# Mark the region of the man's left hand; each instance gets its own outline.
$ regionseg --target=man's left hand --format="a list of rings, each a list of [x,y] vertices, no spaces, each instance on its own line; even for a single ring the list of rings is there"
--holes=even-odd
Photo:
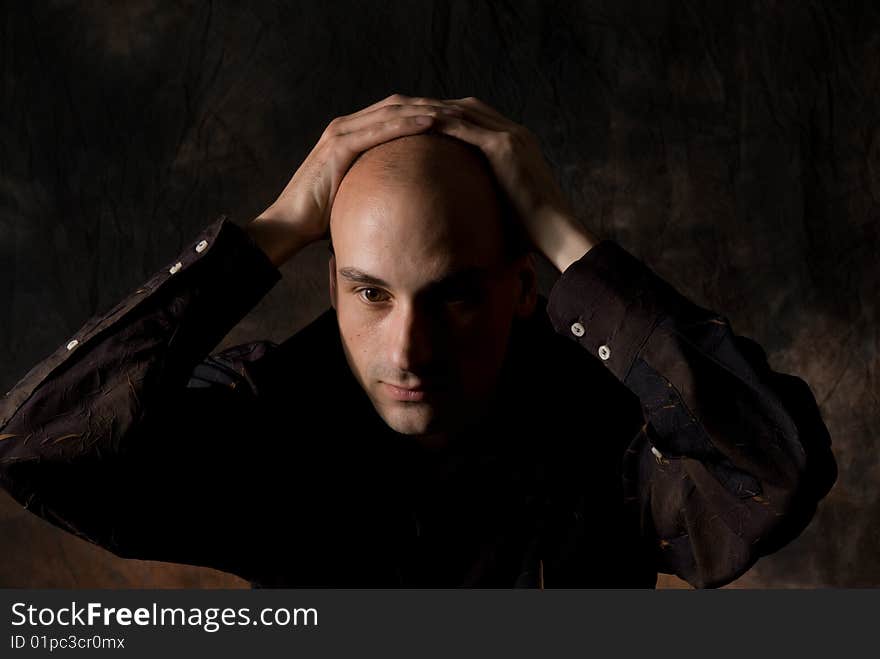
[[[436,122],[432,130],[452,136],[479,147],[487,157],[497,179],[509,198],[526,232],[535,246],[562,272],[597,243],[598,239],[578,221],[546,162],[537,139],[527,128],[510,120],[474,96],[460,99],[446,99],[440,102],[462,109],[462,117],[443,117]]]

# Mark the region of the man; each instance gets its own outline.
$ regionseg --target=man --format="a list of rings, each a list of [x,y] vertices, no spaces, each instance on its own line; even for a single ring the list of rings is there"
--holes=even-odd
[[[277,200],[243,230],[221,216],[179,256],[106,314],[96,316],[13,387],[0,408],[0,464],[3,484],[28,510],[121,556],[205,565],[238,574],[258,586],[655,586],[657,571],[675,573],[699,588],[726,584],[802,532],[837,476],[828,434],[805,382],[772,371],[760,346],[733,333],[727,319],[690,302],[612,240],[599,240],[575,219],[530,133],[477,99],[442,100],[395,95],[353,114],[334,119]],[[332,241],[329,273],[332,309],[280,345],[262,341],[208,354],[281,276],[277,267],[329,231]],[[544,254],[562,274],[546,300],[538,297],[529,245]]]

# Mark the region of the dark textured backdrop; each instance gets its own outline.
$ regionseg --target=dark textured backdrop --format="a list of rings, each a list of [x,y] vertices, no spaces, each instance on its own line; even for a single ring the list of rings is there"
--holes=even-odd
[[[154,272],[222,211],[243,224],[272,201],[333,116],[350,113],[393,92],[449,97],[476,95],[536,132],[582,220],[602,235],[614,238],[699,303],[726,314],[736,330],[764,344],[774,369],[799,374],[810,383],[830,428],[842,475],[807,532],[783,551],[762,561],[736,585],[811,586],[880,585],[880,458],[878,454],[878,210],[880,191],[880,12],[875,3],[746,1],[740,2],[400,2],[195,3],[130,0],[123,3],[3,3],[0,45],[0,385],[4,391],[95,313],[105,310]],[[243,585],[221,573],[150,562],[124,561],[37,520],[0,492],[0,586]],[[313,245],[284,267],[284,279],[220,346],[263,337],[281,341],[327,307],[325,246]],[[553,281],[544,267],[542,287]]]

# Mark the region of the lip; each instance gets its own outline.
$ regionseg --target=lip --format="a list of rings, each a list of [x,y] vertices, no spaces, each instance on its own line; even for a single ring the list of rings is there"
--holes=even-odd
[[[424,399],[430,392],[430,388],[423,387],[411,388],[404,388],[395,386],[385,382],[381,382],[384,388],[389,395],[396,400],[416,402]]]

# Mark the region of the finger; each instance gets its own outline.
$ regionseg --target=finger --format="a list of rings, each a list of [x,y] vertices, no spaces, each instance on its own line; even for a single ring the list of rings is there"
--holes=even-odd
[[[466,112],[466,116],[474,122],[486,128],[501,131],[517,132],[520,128],[519,125],[501,114],[486,104],[473,97],[467,97],[458,99],[446,99],[446,102],[455,107],[459,107]]]
[[[358,130],[340,136],[344,148],[353,154],[360,153],[380,144],[402,136],[416,134],[427,131],[438,123],[438,118],[428,115],[419,114],[408,116],[403,116],[384,122],[372,123]]]
[[[486,128],[465,118],[439,119],[432,128],[436,131],[455,137],[480,148],[487,154],[491,152],[499,135],[499,131]]]
[[[492,116],[484,113],[473,107],[458,103],[457,101],[453,101],[449,104],[459,109],[464,113],[464,117],[473,123],[487,129],[497,131],[510,130],[516,125],[505,119],[499,120]]]
[[[340,119],[347,119],[356,117],[380,108],[387,105],[405,103],[403,102],[408,102],[409,98],[401,94],[392,94],[368,106],[348,115],[343,115]]]
[[[513,123],[512,120],[502,114],[488,104],[475,97],[471,96],[458,99],[448,99],[458,104],[490,117],[497,121],[509,123]]]
[[[349,119],[338,120],[333,130],[334,135],[342,135],[364,129],[372,124],[387,122],[393,119],[420,115],[436,117],[443,116],[463,116],[464,110],[455,107],[424,104],[410,105],[395,105],[382,106],[368,113]]]
[[[427,97],[412,97],[397,93],[395,93],[369,106],[358,111],[339,118],[346,119],[353,118],[370,112],[377,109],[390,105],[443,105],[443,101]]]

